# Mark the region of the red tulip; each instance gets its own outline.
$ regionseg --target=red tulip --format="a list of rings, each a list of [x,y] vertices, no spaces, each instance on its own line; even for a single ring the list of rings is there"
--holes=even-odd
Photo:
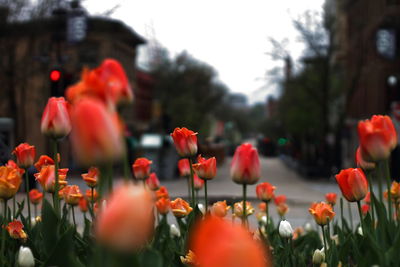
[[[375,115],[370,120],[360,121],[358,125],[358,134],[359,136],[362,155],[365,160],[377,162],[376,161],[387,159],[390,155],[391,151],[396,147],[397,143],[397,135],[392,121],[389,116]]]
[[[22,175],[25,173],[25,170],[18,167],[19,166],[15,163],[16,162],[12,160],[8,160],[7,164],[4,166],[9,167],[15,169],[16,169],[19,174]]]
[[[33,190],[30,190],[29,194],[29,198],[32,204],[36,205],[39,204],[43,197],[43,192],[42,194],[39,190],[35,189],[31,189]]]
[[[93,70],[85,69],[83,70],[80,82],[68,88],[66,92],[66,95],[69,100],[74,103],[85,97],[90,97],[99,99],[109,107],[111,107],[122,102],[131,102],[133,99],[133,95],[132,90],[125,72],[123,68],[119,62],[113,59],[105,59],[99,67]]]
[[[197,174],[194,174],[194,186],[195,190],[201,190],[204,185],[204,180],[200,179]]]
[[[360,168],[351,168],[340,171],[340,173],[336,175],[336,180],[341,190],[344,197],[350,202],[354,202],[362,200],[366,195],[368,191],[368,183],[364,173]]]
[[[152,162],[146,158],[137,158],[132,166],[132,167],[135,178],[139,180],[144,180],[148,178],[150,174],[150,170]]]
[[[205,219],[200,221],[190,236],[191,237],[189,249],[195,253],[196,259],[199,267],[241,266],[262,267],[273,266],[269,259],[269,253],[265,251],[263,244],[259,241],[254,239],[248,230],[239,225],[235,225],[221,218],[214,216],[210,216]]]
[[[274,198],[274,190],[277,188],[269,183],[265,182],[264,183],[258,184],[256,188],[256,194],[258,199],[264,201],[268,202],[272,199]]]
[[[283,203],[287,203],[286,202],[287,199],[285,195],[279,195],[274,197],[274,202],[276,206],[278,206]]]
[[[84,213],[88,211],[88,201],[87,199],[82,197],[82,199],[81,197],[78,204],[80,209],[80,210]]]
[[[71,129],[71,124],[68,112],[67,102],[65,101],[64,97],[51,97],[48,101],[43,113],[41,121],[41,130],[43,134],[50,136],[54,138],[60,138],[64,137],[70,133]]]
[[[201,179],[208,180],[213,179],[216,175],[217,168],[216,165],[216,158],[214,157],[207,159],[203,158],[200,154],[198,157],[198,163],[192,165],[194,170]]]
[[[356,161],[357,167],[358,167],[364,170],[371,170],[375,168],[376,167],[376,163],[372,162],[365,161],[361,155],[366,154],[361,152],[361,147],[358,147],[356,151]]]
[[[102,243],[121,251],[129,252],[138,250],[144,246],[151,238],[154,228],[154,204],[150,192],[142,186],[138,186],[131,183],[125,183],[114,190],[107,201],[107,205],[102,209],[98,215],[96,224],[96,238]]]
[[[155,204],[158,212],[163,215],[168,213],[170,209],[170,200],[171,199],[162,197],[163,198],[158,199]]]
[[[167,188],[165,186],[161,186],[156,192],[156,197],[157,199],[164,198],[169,198],[169,194]]]
[[[181,157],[190,157],[196,155],[197,151],[197,133],[196,133],[184,127],[182,128],[175,128],[175,129],[172,134],[171,132],[171,138],[172,136],[175,146],[175,147],[178,153]]]
[[[189,177],[191,173],[190,168],[190,164],[188,159],[182,159],[178,161],[178,167],[180,175],[180,176],[185,177]]]
[[[46,155],[41,155],[39,158],[39,159],[34,165],[37,170],[37,171],[41,172],[40,171],[43,166],[50,165],[54,165],[54,160],[48,156]]]
[[[154,191],[158,190],[160,186],[160,183],[158,178],[156,174],[156,173],[152,172],[146,181],[146,184],[149,188],[150,189]]]
[[[366,204],[370,204],[371,203],[370,192],[368,192],[363,200],[364,200]]]
[[[331,193],[327,193],[325,196],[327,202],[333,206],[336,204],[337,196],[337,194],[332,192]]]
[[[261,175],[260,170],[260,163],[258,153],[256,149],[251,146],[253,145],[246,143],[241,145],[236,149],[231,165],[231,176],[234,182],[241,184],[253,184],[257,183]]]
[[[5,228],[8,232],[11,238],[12,237],[14,239],[20,239],[24,242],[25,242],[28,236],[27,235],[23,229],[24,226],[21,221],[14,220],[8,224]]]
[[[85,194],[86,198],[92,202],[93,200],[93,202],[97,201],[98,197],[98,194],[96,190],[95,189],[91,190],[93,189],[87,189]]]
[[[370,205],[368,204],[363,204],[361,207],[362,213],[364,216],[368,213],[370,209]]]
[[[40,172],[34,174],[34,175],[36,179],[41,185],[44,191],[52,193],[54,193],[55,187],[55,166],[53,165],[46,165],[41,168]],[[59,187],[60,189],[67,185],[66,176],[67,176],[68,168],[64,168],[62,169],[58,169]]]
[[[12,153],[16,155],[18,166],[22,168],[26,168],[34,164],[34,160],[36,153],[35,147],[30,145],[27,143],[22,143],[16,147]]]
[[[77,160],[83,164],[88,165],[96,165],[99,163],[109,162],[114,160],[120,158],[123,153],[124,149],[122,138],[121,130],[118,118],[116,114],[111,114],[101,102],[94,99],[86,98],[73,105],[71,112],[71,119],[73,128],[71,134],[71,138],[73,147]]]

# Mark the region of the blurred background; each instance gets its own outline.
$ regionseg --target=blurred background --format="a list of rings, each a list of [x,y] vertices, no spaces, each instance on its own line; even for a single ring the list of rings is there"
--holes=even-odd
[[[63,96],[66,88],[79,80],[82,67],[97,67],[104,58],[113,57],[123,64],[134,90],[135,101],[121,110],[127,126],[126,141],[131,161],[138,156],[153,158],[154,168],[161,179],[175,177],[177,157],[169,136],[175,127],[185,127],[198,132],[200,152],[205,156],[216,156],[219,164],[232,155],[236,146],[245,141],[253,142],[264,157],[279,157],[286,164],[305,177],[314,178],[329,177],[341,168],[354,166],[354,154],[358,144],[356,128],[358,120],[368,118],[374,114],[389,114],[398,128],[400,117],[400,0],[328,0],[292,1],[257,1],[234,3],[230,1],[126,1],[0,0],[0,161],[6,163],[14,146],[25,141],[36,146],[38,154],[49,153],[49,143],[40,132],[40,122],[43,109],[49,96]],[[61,142],[61,152],[68,167],[76,169],[68,142]],[[392,172],[395,178],[399,177],[397,149],[393,153]]]

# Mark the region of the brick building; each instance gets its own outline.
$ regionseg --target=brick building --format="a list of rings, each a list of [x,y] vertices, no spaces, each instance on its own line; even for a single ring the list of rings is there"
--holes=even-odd
[[[144,39],[133,30],[120,21],[93,17],[86,17],[86,36],[82,41],[73,43],[66,40],[66,16],[52,17],[46,19],[22,22],[6,23],[6,11],[1,9],[0,50],[0,78],[2,82],[0,90],[0,118],[10,118],[13,123],[13,133],[15,144],[25,141],[36,146],[38,154],[48,153],[49,144],[40,131],[40,122],[42,113],[48,98],[53,95],[63,95],[67,86],[76,82],[80,77],[83,66],[96,67],[106,58],[114,58],[121,62],[125,69],[133,88],[136,99],[134,104],[123,107],[122,112],[124,119],[131,131],[135,130],[137,119],[135,103],[140,103],[142,108],[151,110],[151,87],[138,87],[136,83],[136,68],[137,46],[145,43]],[[54,90],[50,82],[49,73],[52,68],[61,69],[62,77],[60,86]],[[69,155],[68,142],[63,142],[62,149],[64,155]],[[0,135],[0,147],[3,151],[3,155],[9,154],[1,144],[5,137]],[[140,120],[141,128],[148,117]],[[141,100],[141,95],[145,95],[145,101]],[[146,89],[147,93],[139,92]]]

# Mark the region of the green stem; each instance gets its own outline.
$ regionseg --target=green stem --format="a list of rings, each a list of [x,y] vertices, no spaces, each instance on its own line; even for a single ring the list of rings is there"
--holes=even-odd
[[[326,260],[324,260],[328,263],[329,263],[328,258],[328,249],[326,239],[324,228],[324,227],[322,224],[321,227],[323,236],[324,248],[324,249],[326,256]]]
[[[382,181],[382,177],[378,175],[377,174],[376,176],[378,183],[379,199],[380,202],[383,203],[383,194]],[[378,174],[379,173],[381,173],[381,164],[377,163],[377,168],[379,168]],[[376,174],[376,172],[374,173]]]
[[[16,204],[15,195],[13,198],[13,218],[16,219],[15,217],[16,213]]]
[[[190,171],[191,187],[192,196],[191,205],[194,208],[196,205],[196,201],[194,193],[194,173],[192,165],[192,160],[189,156],[188,160],[189,160]]]
[[[268,201],[264,201],[266,205],[266,218],[267,216],[266,229],[267,233],[270,233],[268,232],[269,222],[269,203]]]
[[[76,229],[76,223],[75,216],[74,207],[75,206],[71,205],[72,214],[74,226]]]
[[[37,204],[34,204],[34,213],[36,219],[37,216]]]
[[[90,204],[91,208],[91,212],[90,210],[92,220],[93,222],[94,216],[94,187],[91,187],[91,202]]]
[[[359,213],[360,219],[360,223],[362,230],[364,236],[365,234],[365,230],[363,220],[361,205],[360,201],[357,201],[357,205]]]
[[[3,215],[2,232],[1,250],[0,256],[4,259],[5,258],[4,251],[5,247],[6,231],[5,226],[6,228],[7,218],[7,200],[4,200]]]
[[[189,199],[191,195],[191,189],[190,176],[187,176],[187,181],[188,191],[188,195],[187,199]]]
[[[26,167],[25,172],[25,182],[26,196],[27,200],[28,214],[28,220],[27,220],[29,228],[30,230],[31,225],[31,221],[30,223],[31,217],[30,201],[29,198],[29,179],[28,170]]]
[[[204,183],[205,195],[205,211],[206,215],[208,211],[208,205],[207,190],[207,181],[208,180],[204,179]]]
[[[247,184],[243,184],[243,210],[242,225],[244,225],[245,227],[247,219],[246,214],[246,199],[247,195],[246,197],[247,192],[246,188]]]
[[[375,207],[374,198],[373,183],[370,172],[369,171],[366,175],[366,176],[368,180],[370,191],[370,206],[371,210],[372,222],[373,227],[374,227],[375,219],[375,210],[374,212]]]
[[[384,163],[384,175],[386,179],[388,195],[388,205],[389,217],[389,221],[392,221],[393,219],[392,213],[393,215],[392,209],[392,205],[391,188],[391,180],[389,166],[389,160],[384,160],[383,165]]]
[[[55,173],[55,188],[53,196],[53,202],[54,208],[58,217],[60,217],[60,204],[58,192],[59,192],[59,177],[58,168],[59,170],[58,153],[57,140],[55,139],[52,140],[53,150],[53,158],[55,165],[55,169],[54,167]]]
[[[349,218],[350,222],[351,230],[352,232],[354,228],[353,227],[353,223],[352,212],[350,202],[347,202],[348,206]]]
[[[342,229],[345,229],[343,228],[344,226],[344,220],[343,205],[343,198],[340,198],[340,205],[341,217],[341,221]]]

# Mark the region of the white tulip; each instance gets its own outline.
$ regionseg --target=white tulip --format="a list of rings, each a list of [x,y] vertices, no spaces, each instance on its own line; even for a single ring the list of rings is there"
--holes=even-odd
[[[358,227],[357,231],[359,235],[363,236],[363,231],[361,226],[359,227]]]
[[[205,208],[203,204],[200,203],[198,204],[197,205],[198,208],[204,216],[205,213]]]
[[[324,248],[320,249],[322,250],[316,249],[313,254],[312,261],[315,264],[322,264],[320,263],[324,262],[325,258]]]
[[[180,231],[175,224],[171,224],[170,227],[170,235],[173,237],[177,237],[179,238],[181,234]]]
[[[282,238],[289,238],[293,236],[293,230],[289,222],[285,220],[284,220],[280,222],[279,227],[279,233]]]
[[[310,232],[314,230],[313,229],[312,225],[308,222],[304,225],[304,229],[306,232]]]
[[[261,217],[261,220],[260,220],[263,225],[267,225],[267,215],[266,217],[265,215]]]
[[[21,246],[18,255],[18,265],[21,267],[33,267],[35,264],[34,258],[32,253],[29,247],[25,247]]]

